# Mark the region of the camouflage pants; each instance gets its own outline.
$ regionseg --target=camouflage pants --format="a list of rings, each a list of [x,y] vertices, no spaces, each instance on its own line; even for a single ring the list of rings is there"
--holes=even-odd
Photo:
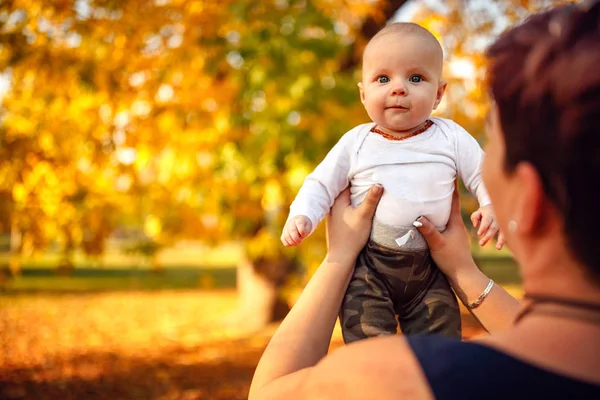
[[[436,333],[451,337],[461,338],[461,323],[459,307],[455,296],[446,278],[433,261],[428,250],[405,251],[384,247],[370,240],[357,259],[355,270],[342,303],[340,318],[344,340],[347,343],[369,337],[391,334],[396,334],[399,322],[402,334],[431,334]]]

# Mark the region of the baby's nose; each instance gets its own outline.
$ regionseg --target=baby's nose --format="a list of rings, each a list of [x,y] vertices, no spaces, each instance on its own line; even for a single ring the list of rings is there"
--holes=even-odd
[[[408,93],[405,86],[403,85],[396,85],[392,90],[391,94],[393,95],[400,96],[404,96]]]

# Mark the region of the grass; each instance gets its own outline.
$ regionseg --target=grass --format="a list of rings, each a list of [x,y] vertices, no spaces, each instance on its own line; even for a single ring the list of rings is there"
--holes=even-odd
[[[75,268],[67,275],[60,275],[55,272],[61,258],[60,254],[51,252],[37,253],[21,259],[21,271],[16,277],[2,280],[2,269],[7,271],[9,260],[8,253],[0,253],[0,293],[49,291],[54,292],[117,291],[138,290],[207,289],[235,288],[236,284],[236,267],[240,252],[237,244],[226,244],[214,249],[192,242],[180,242],[174,247],[162,249],[155,262],[161,269],[153,268],[147,259],[134,254],[128,254],[121,251],[124,243],[109,243],[105,253],[99,258],[90,258],[81,253],[75,253],[73,259]],[[5,277],[10,275],[5,271]]]
[[[156,260],[157,264],[164,268],[196,267],[211,268],[229,268],[235,266],[239,260],[241,251],[239,245],[232,243],[223,244],[216,248],[209,247],[196,242],[182,241],[173,246],[165,248],[158,253]],[[88,257],[80,251],[75,252],[73,256],[73,262],[76,267],[88,267],[92,265],[99,269],[116,269],[149,268],[150,264],[148,259],[137,254],[127,253],[121,250],[127,245],[123,242],[109,241],[104,253],[98,257]],[[24,269],[54,269],[61,260],[61,253],[51,251],[36,252],[27,257],[22,257],[20,261]],[[11,256],[6,252],[0,252],[0,266],[8,264]]]
[[[490,258],[476,257],[475,260],[480,269],[487,275],[495,281],[501,284],[521,284],[521,279],[516,262],[511,258]]]
[[[156,260],[161,270],[154,270],[146,258],[121,252],[124,243],[109,242],[105,254],[97,259],[87,257],[79,252],[74,255],[75,269],[67,275],[57,275],[56,268],[60,260],[60,255],[52,252],[39,253],[21,260],[22,268],[20,275],[10,279],[2,279],[2,270],[6,270],[9,260],[8,254],[0,252],[0,293],[27,292],[38,292],[43,291],[56,292],[116,291],[139,290],[199,289],[230,289],[236,287],[236,266],[240,257],[240,248],[235,244],[228,244],[212,249],[195,242],[179,242],[175,246],[163,249]],[[521,282],[516,264],[507,249],[497,251],[491,244],[484,247],[473,246],[473,254],[480,268],[495,281],[501,284],[519,286]]]
[[[20,275],[2,282],[0,276],[0,293],[6,294],[28,292],[76,292],[145,290],[149,291],[178,289],[231,289],[236,287],[236,267],[226,267],[216,268],[212,267],[200,268],[171,266],[160,271],[154,271],[149,269],[129,268],[122,267],[117,269],[77,268],[69,275],[65,276],[57,275],[54,270],[41,268],[29,268],[23,269]],[[480,258],[476,259],[479,266],[484,272],[498,283],[519,288],[521,281],[516,264],[511,258]]]
[[[39,291],[62,292],[111,291],[144,290],[195,289],[211,289],[234,288],[236,284],[236,268],[185,268],[167,268],[161,271],[126,269],[76,269],[68,276],[56,275],[52,270],[42,269],[24,269],[21,274],[5,282],[4,291],[8,293],[15,292],[35,292]]]

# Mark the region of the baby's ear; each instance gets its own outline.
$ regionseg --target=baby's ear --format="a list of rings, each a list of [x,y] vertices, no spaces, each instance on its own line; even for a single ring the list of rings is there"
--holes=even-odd
[[[447,82],[445,81],[440,81],[436,95],[436,99],[434,103],[433,109],[436,110],[441,101],[445,92],[447,86]]]
[[[361,81],[357,84],[359,88],[361,102],[364,104],[365,100],[365,96],[364,87]]]

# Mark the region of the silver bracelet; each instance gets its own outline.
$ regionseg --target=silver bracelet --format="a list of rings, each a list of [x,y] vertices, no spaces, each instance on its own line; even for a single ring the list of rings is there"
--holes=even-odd
[[[476,308],[481,305],[481,304],[490,292],[494,284],[494,280],[490,279],[488,284],[484,290],[479,296],[476,300],[471,303],[467,304],[467,308],[471,310]]]

